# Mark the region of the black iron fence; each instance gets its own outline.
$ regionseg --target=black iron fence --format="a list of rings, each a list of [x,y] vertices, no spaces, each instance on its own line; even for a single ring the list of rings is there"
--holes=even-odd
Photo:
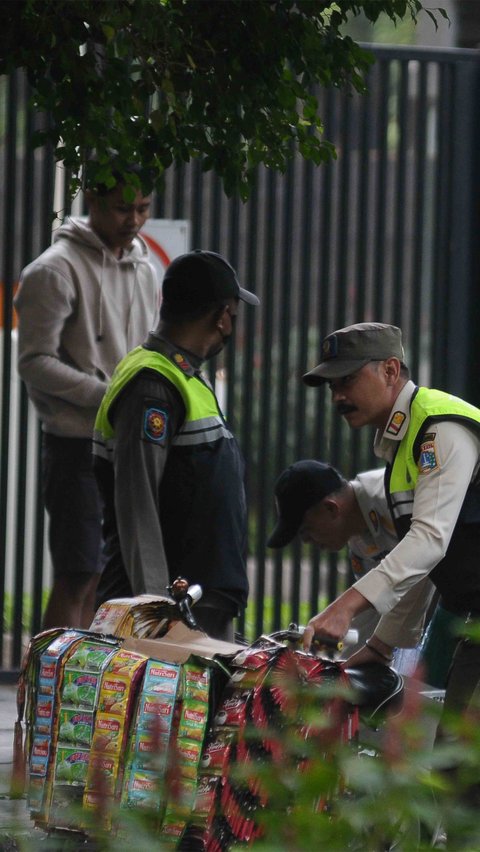
[[[478,51],[386,48],[374,48],[376,60],[368,76],[365,96],[329,91],[321,95],[326,134],[337,146],[337,160],[319,168],[295,157],[285,176],[261,169],[249,203],[226,199],[218,180],[195,163],[167,173],[164,191],[155,198],[154,217],[191,220],[192,246],[223,252],[237,269],[242,282],[261,296],[261,308],[242,312],[234,343],[212,370],[212,377],[226,379],[227,411],[247,457],[250,530],[251,603],[240,628],[253,634],[305,617],[334,596],[349,579],[342,555],[323,555],[295,544],[279,555],[266,552],[265,541],[274,521],[273,482],[280,471],[296,458],[328,458],[348,476],[375,464],[371,449],[373,434],[368,430],[352,433],[334,415],[326,392],[304,387],[300,376],[318,361],[321,338],[328,332],[351,322],[370,320],[393,322],[403,327],[408,360],[414,379],[456,392],[480,404],[479,347],[475,336],[479,283],[479,175],[480,155],[478,115],[480,57]],[[28,144],[38,119],[29,109],[27,85],[21,74],[0,79],[0,148],[2,263],[0,490],[0,606],[5,624],[0,649],[4,672],[18,668],[24,636],[40,630],[43,594],[50,581],[38,471],[39,425],[15,372],[15,320],[11,301],[21,268],[50,243],[53,209],[61,215],[70,208],[63,195],[63,181],[48,150],[32,151]]]

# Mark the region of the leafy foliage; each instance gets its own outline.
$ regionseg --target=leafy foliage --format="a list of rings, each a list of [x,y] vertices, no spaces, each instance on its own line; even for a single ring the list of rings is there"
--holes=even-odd
[[[414,20],[423,7],[419,0],[335,0],[135,0],[1,0],[0,74],[24,68],[32,88],[34,105],[44,116],[43,128],[35,134],[34,144],[53,143],[57,156],[73,174],[72,191],[79,187],[82,166],[96,153],[88,180],[114,185],[111,168],[112,150],[122,168],[133,162],[143,163],[158,184],[166,167],[202,157],[204,170],[214,169],[222,178],[226,192],[248,197],[258,164],[283,171],[296,150],[318,165],[336,155],[332,143],[324,139],[315,86],[363,89],[363,75],[373,58],[340,30],[349,17],[363,13],[373,22],[384,12],[394,21],[410,15]],[[130,174],[126,182],[138,186],[138,177]]]
[[[257,798],[265,804],[254,811],[243,811],[239,800],[238,813],[262,823],[262,835],[252,844],[235,844],[265,852],[291,852],[295,850],[324,849],[330,852],[383,852],[397,850],[405,852],[425,852],[433,848],[447,848],[452,852],[471,852],[480,848],[479,801],[480,728],[478,706],[467,713],[444,720],[446,737],[432,748],[432,730],[437,726],[441,707],[417,693],[412,683],[406,693],[404,705],[400,712],[390,714],[371,731],[372,742],[368,742],[368,729],[362,725],[360,741],[366,736],[367,742],[357,748],[354,743],[340,744],[337,737],[327,738],[333,718],[325,714],[322,698],[350,699],[343,686],[301,687],[291,694],[291,710],[317,729],[324,745],[320,750],[317,737],[307,738],[301,742],[288,727],[274,727],[262,731],[249,728],[247,743],[253,748],[266,738],[285,753],[281,763],[259,759],[255,763],[239,760],[232,764],[232,778],[238,786],[252,784],[252,776],[256,779]],[[81,848],[102,852],[131,848],[159,850],[188,847],[161,841],[153,814],[143,807],[119,811],[114,807],[110,814],[121,822],[121,835],[106,829],[102,819],[113,805],[109,799],[104,813],[82,814],[89,840],[74,832],[26,833],[24,827],[11,831],[11,845],[0,847],[34,852],[45,848],[77,851]],[[79,814],[72,804],[73,823],[77,822]],[[234,848],[220,843],[215,848]],[[295,769],[299,761],[303,769]]]

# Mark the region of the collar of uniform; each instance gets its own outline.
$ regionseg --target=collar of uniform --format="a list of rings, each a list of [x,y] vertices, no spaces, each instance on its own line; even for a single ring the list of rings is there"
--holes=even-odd
[[[392,442],[399,442],[403,439],[408,429],[410,418],[410,410],[411,400],[417,386],[410,379],[402,389],[397,397],[393,406],[386,426],[382,433],[378,429],[375,436],[374,450],[376,455],[382,458],[388,458],[393,447]]]
[[[368,536],[365,540],[365,534],[361,534],[355,537],[357,542],[363,540],[363,552],[368,556],[368,546],[374,544],[375,549],[377,547],[374,540],[379,530],[379,521],[377,512],[375,506],[375,502],[378,492],[384,493],[384,477],[385,473],[384,468],[379,468],[360,473],[350,483],[367,529],[372,537],[373,542],[368,542]]]
[[[183,372],[190,377],[198,374],[202,361],[195,356],[183,349],[175,345],[163,336],[155,332],[150,332],[145,344],[145,348],[159,352],[167,357]]]

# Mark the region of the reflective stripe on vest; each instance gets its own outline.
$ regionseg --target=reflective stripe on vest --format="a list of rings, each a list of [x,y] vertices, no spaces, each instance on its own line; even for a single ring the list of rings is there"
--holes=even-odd
[[[466,426],[473,426],[476,431],[480,433],[480,410],[459,398],[438,390],[420,387],[412,398],[408,430],[398,447],[390,474],[388,487],[390,507],[394,522],[411,517],[413,509],[414,492],[419,476],[418,461],[421,443],[429,427],[429,423],[450,420]]]
[[[114,402],[125,386],[143,369],[154,370],[167,379],[178,389],[185,406],[186,414],[184,422],[171,443],[176,446],[197,446],[215,442],[221,438],[231,439],[233,436],[226,426],[213,391],[196,376],[188,376],[168,358],[163,354],[145,349],[141,345],[128,354],[117,366],[96,417],[94,433],[94,454],[110,460],[115,446],[115,433],[109,418],[109,413]]]
[[[172,444],[179,445],[194,445],[202,443],[209,443],[217,440],[222,437],[231,438],[232,436],[228,429],[224,425],[223,421],[216,417],[208,417],[185,424],[174,439]]]

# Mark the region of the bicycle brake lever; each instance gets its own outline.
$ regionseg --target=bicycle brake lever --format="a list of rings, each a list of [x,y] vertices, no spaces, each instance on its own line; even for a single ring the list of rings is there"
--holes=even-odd
[[[197,629],[198,626],[190,608],[193,605],[202,597],[203,592],[202,587],[198,584],[188,585],[188,581],[179,577],[167,588],[174,599],[185,623],[192,629]]]

